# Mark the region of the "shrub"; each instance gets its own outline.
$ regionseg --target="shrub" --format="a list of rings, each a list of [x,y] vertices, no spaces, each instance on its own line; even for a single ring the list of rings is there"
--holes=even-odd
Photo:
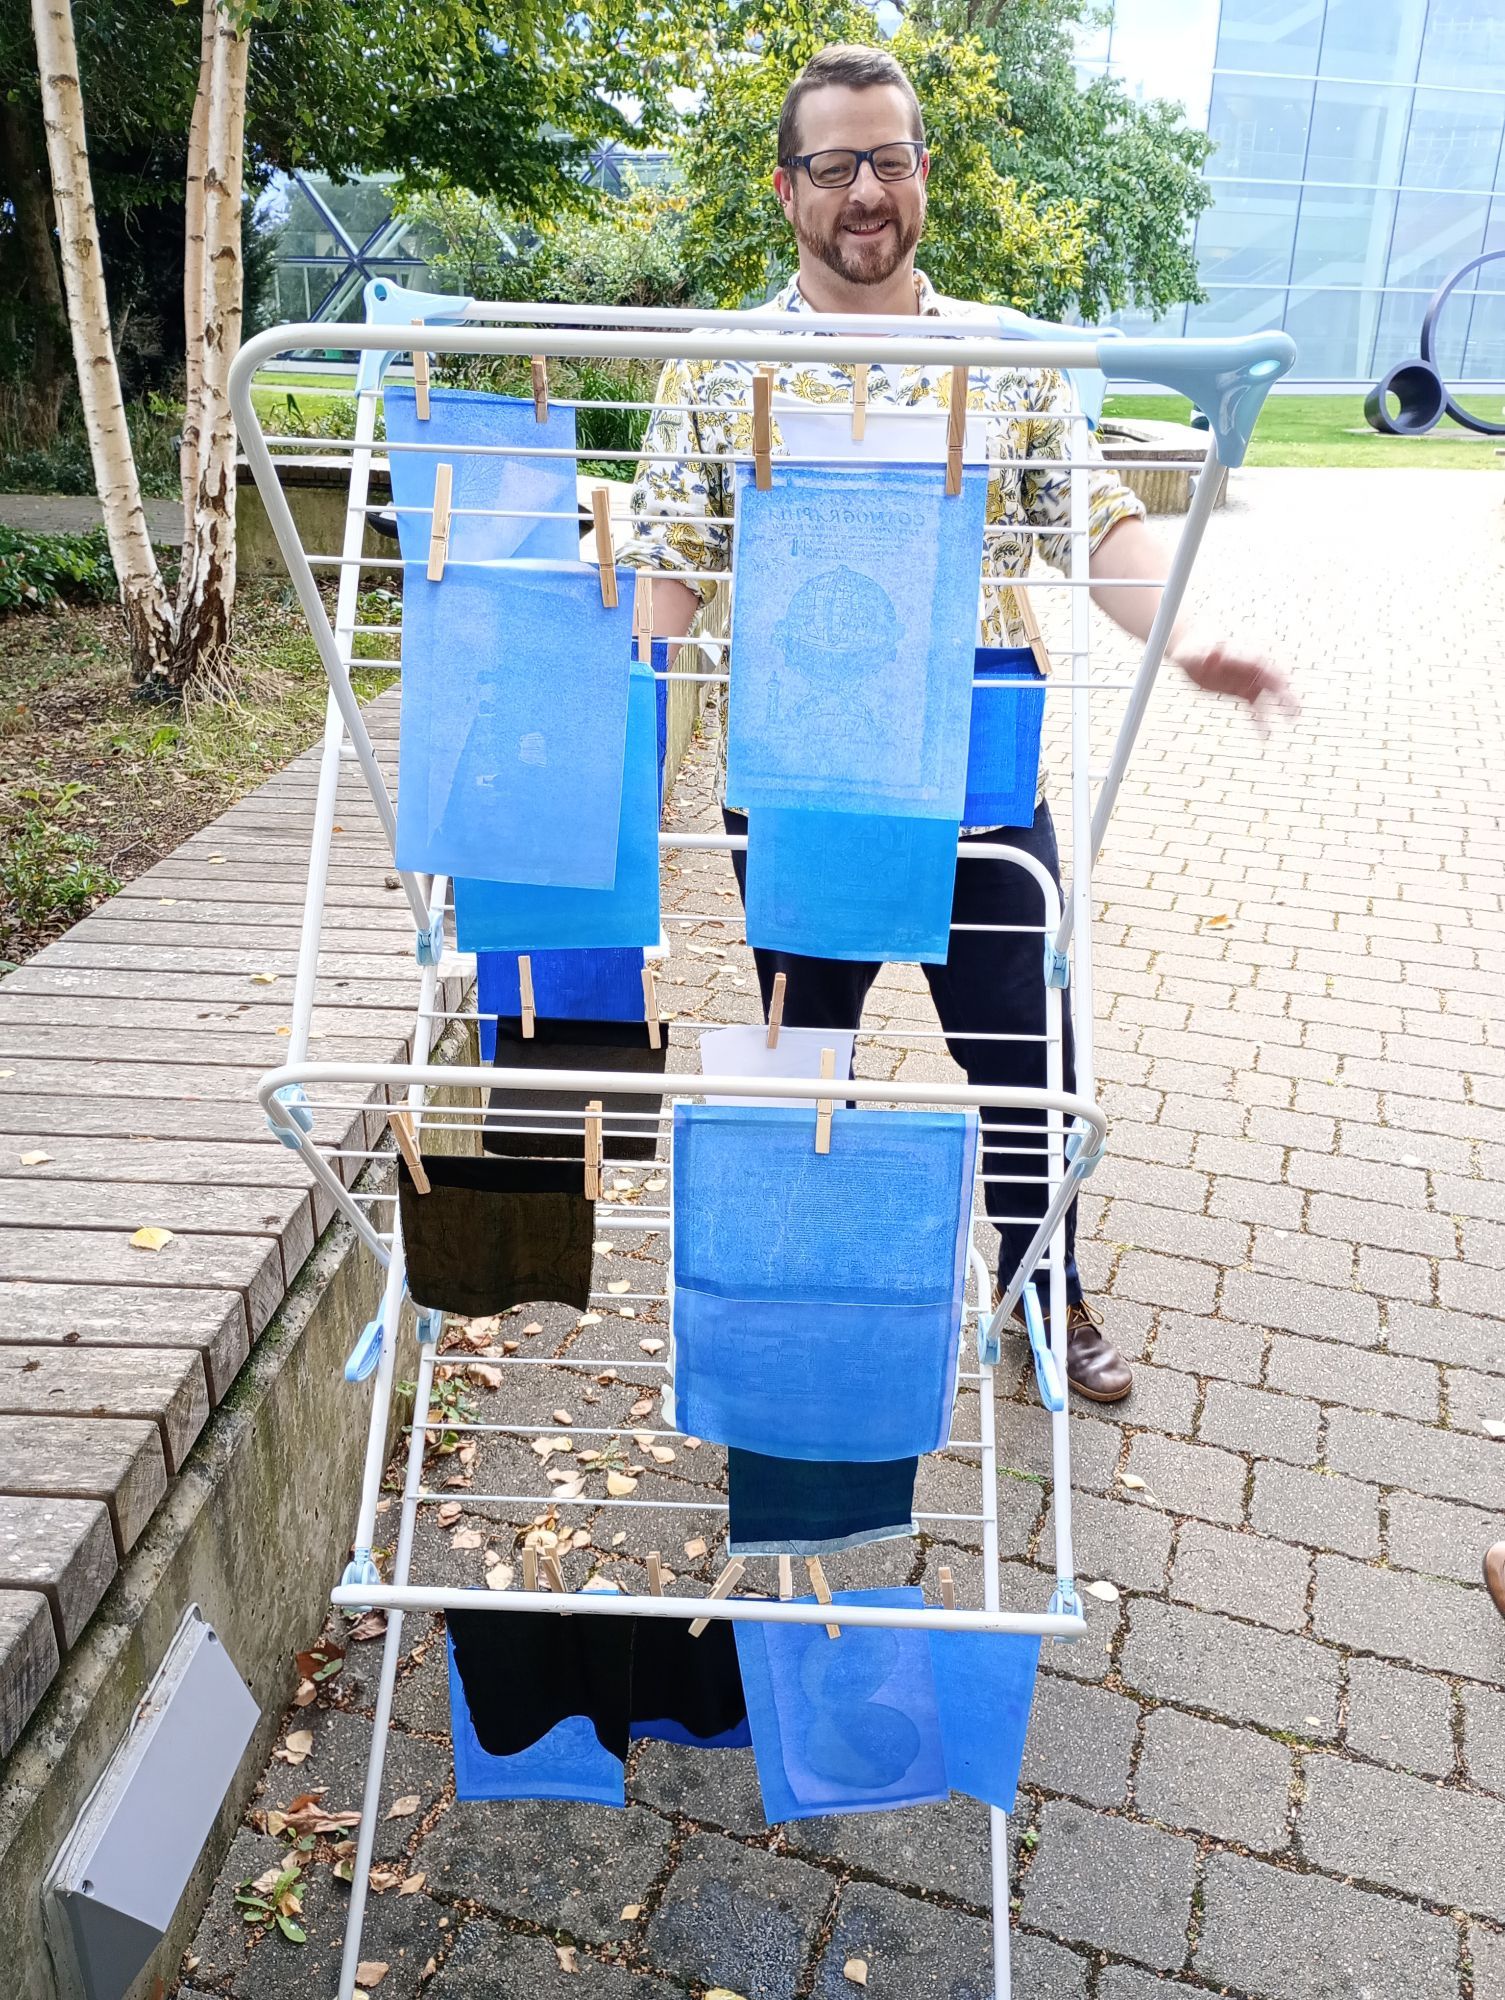
[[[28,809],[6,828],[0,846],[0,890],[9,900],[17,923],[29,930],[61,918],[75,919],[85,913],[97,898],[115,893],[121,883],[96,860],[97,845],[93,837],[68,825],[83,787],[72,781],[48,791],[30,789],[19,794]]]
[[[118,584],[103,527],[83,534],[28,534],[0,525],[0,614],[28,609],[43,609],[60,601],[95,603],[113,600],[118,592]]]

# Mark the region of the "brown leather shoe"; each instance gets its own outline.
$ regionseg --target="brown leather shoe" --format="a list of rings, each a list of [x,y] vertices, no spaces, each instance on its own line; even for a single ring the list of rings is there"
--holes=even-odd
[[[1088,1400],[1103,1403],[1119,1402],[1131,1392],[1133,1377],[1129,1362],[1102,1332],[1102,1319],[1096,1308],[1084,1299],[1068,1307],[1067,1338],[1067,1378],[1071,1389]],[[1021,1328],[1025,1325],[1022,1304],[1016,1307],[1012,1317]]]
[[[1505,1541],[1490,1546],[1483,1558],[1483,1574],[1486,1587],[1497,1609],[1505,1617]]]

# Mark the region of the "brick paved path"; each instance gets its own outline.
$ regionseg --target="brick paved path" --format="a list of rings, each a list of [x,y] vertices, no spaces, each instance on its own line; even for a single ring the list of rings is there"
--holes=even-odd
[[[1500,638],[1505,518],[1500,481],[1468,473],[1244,473],[1211,529],[1197,594],[1222,625],[1258,636],[1295,666],[1306,714],[1265,747],[1232,708],[1168,684],[1159,695],[1099,873],[1098,1067],[1112,1150],[1085,1203],[1083,1267],[1118,1339],[1142,1360],[1132,1401],[1075,1423],[1079,1568],[1120,1586],[1078,1649],[1046,1648],[1016,1829],[1016,1990],[1028,2000],[1140,2000],[1184,1990],[1296,2000],[1485,2000],[1505,1997],[1505,1628],[1476,1582],[1481,1549],[1505,1532],[1505,1457],[1485,1426],[1505,1416],[1505,1070]],[[416,1809],[384,1824],[378,1851],[422,1886],[372,1899],[366,1956],[389,1963],[380,2000],[657,2000],[721,1983],[754,2000],[848,1994],[844,1960],[864,1956],[875,2000],[983,2000],[987,1965],[985,1816],[968,1804],[766,1830],[747,1754],[638,1750],[627,1810],[449,1805],[442,1646],[418,1620],[400,1690],[387,1796],[417,1795]],[[198,1940],[189,1989],[258,1996],[331,1992],[344,1891],[315,1863],[305,1904],[310,1943],[249,1942],[230,1897],[282,1850],[253,1816],[238,1838]],[[377,1648],[355,1647],[330,1702],[290,1719],[316,1735],[308,1764],[272,1766],[259,1808],[324,1783],[330,1805],[357,1804]],[[1010,1587],[1039,1603],[1050,1544],[1038,1413],[1023,1385],[1000,1425],[1004,1452],[1029,1475],[1002,1481]],[[905,1045],[905,1026],[934,1026],[918,974],[891,970],[868,1017],[894,1037],[864,1054],[877,1073],[943,1074],[935,1042]],[[670,1006],[751,1019],[754,1003],[746,955],[689,957],[678,946]],[[966,1534],[847,1558],[839,1582],[930,1581],[940,1559],[967,1575]],[[719,856],[670,878],[668,897],[702,911],[730,886]],[[681,821],[709,816],[704,759],[680,786]],[[480,1578],[438,1538],[424,1545],[428,1572]],[[577,1941],[577,1970],[559,1965],[557,1937]],[[680,1491],[714,1486],[715,1467],[698,1467]]]

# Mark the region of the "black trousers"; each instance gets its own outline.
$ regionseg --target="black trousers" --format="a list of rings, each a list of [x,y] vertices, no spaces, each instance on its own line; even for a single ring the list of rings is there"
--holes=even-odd
[[[923,967],[951,1056],[974,1084],[1045,1087],[1044,1042],[976,1040],[953,1030],[1044,1036],[1043,940],[1040,934],[953,930],[946,964]],[[986,1208],[1001,1233],[1000,1276],[1006,1283],[1027,1248],[1046,1201],[1042,1150],[1028,1133],[992,1133],[998,1125],[1044,1126],[1041,1114],[983,1111],[985,1174],[1021,1174],[1033,1177],[1021,1184],[990,1180],[985,1187]],[[880,969],[879,963],[829,960],[770,950],[754,950],[765,1018],[776,973],[786,974],[784,1021],[789,1026],[852,1029],[860,1025],[864,1003]],[[958,859],[952,924],[1040,925],[1044,913],[1037,889],[1025,871],[999,858],[965,859]],[[1007,842],[1041,861],[1060,888],[1058,847],[1048,804],[1040,802],[1032,827],[964,836],[962,845]],[[1067,1298],[1074,1303],[1083,1296],[1074,1256],[1076,1205],[1066,1214]],[[1074,1090],[1074,1050],[1069,1002],[1063,994],[1063,1085]],[[746,815],[723,809],[727,831],[746,833]],[[737,851],[732,860],[745,899],[746,854]]]

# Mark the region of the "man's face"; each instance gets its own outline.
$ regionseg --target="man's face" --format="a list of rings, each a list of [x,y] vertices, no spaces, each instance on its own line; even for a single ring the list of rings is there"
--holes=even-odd
[[[774,185],[802,252],[813,255],[849,284],[870,285],[885,283],[911,254],[923,230],[929,162],[926,154],[915,177],[897,182],[878,182],[870,161],[862,163],[856,180],[847,188],[816,188],[804,168],[777,170]],[[834,148],[865,150],[914,137],[912,114],[904,93],[889,84],[858,89],[832,85],[811,92],[801,100],[798,113],[798,152],[803,155]]]

